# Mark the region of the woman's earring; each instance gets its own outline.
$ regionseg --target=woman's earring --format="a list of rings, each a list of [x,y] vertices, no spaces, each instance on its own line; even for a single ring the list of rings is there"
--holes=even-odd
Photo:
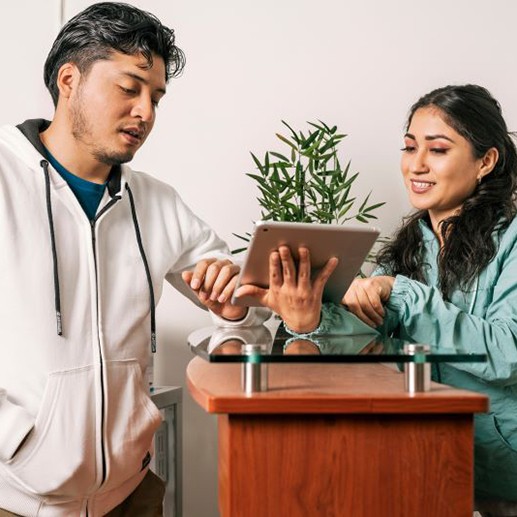
[[[480,175],[477,179],[478,186],[479,184],[480,186],[483,177],[481,176]]]

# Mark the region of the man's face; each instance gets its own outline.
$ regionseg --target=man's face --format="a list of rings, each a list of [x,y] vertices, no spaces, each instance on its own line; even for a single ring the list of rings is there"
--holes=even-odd
[[[99,162],[112,166],[130,161],[146,139],[153,127],[155,119],[155,109],[165,93],[165,66],[162,58],[153,55],[153,66],[149,69],[146,59],[141,55],[130,55],[114,52],[109,60],[100,60],[95,62],[87,73],[81,76],[79,85],[69,100],[69,110],[73,135],[79,145],[94,156]]]

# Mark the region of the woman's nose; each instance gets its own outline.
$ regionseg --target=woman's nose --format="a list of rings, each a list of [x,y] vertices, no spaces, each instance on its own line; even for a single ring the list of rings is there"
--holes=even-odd
[[[429,167],[427,163],[427,158],[426,154],[424,150],[419,150],[414,153],[411,158],[412,158],[410,165],[410,172],[416,174],[420,174],[429,172]]]

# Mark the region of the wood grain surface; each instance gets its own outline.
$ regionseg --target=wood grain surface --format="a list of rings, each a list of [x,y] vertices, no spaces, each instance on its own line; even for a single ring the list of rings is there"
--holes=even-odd
[[[404,374],[382,364],[268,364],[269,391],[248,397],[243,393],[240,382],[241,364],[211,364],[196,356],[189,364],[187,370],[187,381],[191,394],[201,407],[211,413],[398,413],[464,413],[483,412],[488,409],[488,398],[483,395],[434,383],[430,392],[411,395],[404,390]]]
[[[219,508],[222,517],[471,517],[473,506],[473,413],[488,410],[487,396],[434,383],[430,392],[412,395],[404,391],[404,374],[382,364],[269,364],[269,391],[247,396],[241,390],[241,364],[211,364],[198,357],[190,362],[187,371],[188,386],[194,398],[206,411],[219,414]]]

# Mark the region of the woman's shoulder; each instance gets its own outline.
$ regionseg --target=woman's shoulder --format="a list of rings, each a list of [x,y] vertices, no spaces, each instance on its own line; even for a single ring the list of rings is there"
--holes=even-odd
[[[517,216],[515,216],[505,230],[499,234],[499,249],[498,254],[507,254],[513,252],[517,253]]]

